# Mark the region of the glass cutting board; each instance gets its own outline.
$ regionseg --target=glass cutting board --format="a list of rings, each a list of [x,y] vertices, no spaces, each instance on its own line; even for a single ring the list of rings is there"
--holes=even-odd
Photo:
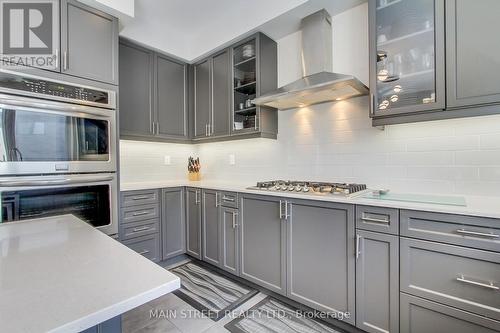
[[[457,206],[466,206],[466,201],[464,197],[456,196],[429,195],[425,194],[417,194],[397,193],[393,193],[389,192],[389,193],[381,195],[377,195],[370,193],[362,196],[362,198],[381,200],[395,201],[410,202],[432,204],[446,205]]]

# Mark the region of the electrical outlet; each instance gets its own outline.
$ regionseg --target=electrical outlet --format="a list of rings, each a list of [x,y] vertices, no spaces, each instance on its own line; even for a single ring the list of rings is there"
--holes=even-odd
[[[164,165],[171,165],[171,156],[167,155],[165,155],[164,158]]]
[[[234,154],[230,154],[229,157],[229,164],[231,165],[235,165],[236,163],[236,159]]]

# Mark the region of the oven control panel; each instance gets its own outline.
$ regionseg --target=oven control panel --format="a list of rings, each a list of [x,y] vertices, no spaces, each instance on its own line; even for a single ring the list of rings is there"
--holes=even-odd
[[[95,89],[63,83],[35,78],[22,75],[0,72],[0,88],[6,88],[10,90],[26,92],[30,95],[34,94],[41,97],[46,96],[46,98],[53,99],[50,97],[55,97],[59,100],[63,99],[67,99],[71,102],[86,104],[90,103],[95,105],[99,105],[105,107],[114,106],[112,102],[112,97],[109,91]]]

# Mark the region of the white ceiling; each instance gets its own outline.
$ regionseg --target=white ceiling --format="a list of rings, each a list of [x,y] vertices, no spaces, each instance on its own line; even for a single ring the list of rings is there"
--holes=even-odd
[[[322,8],[326,8],[332,16],[365,1],[365,0],[214,0],[135,0],[135,17],[122,19],[120,35],[189,62],[193,62],[215,49],[220,48],[245,35],[258,31],[263,31],[271,37],[277,39],[298,30],[300,18]]]

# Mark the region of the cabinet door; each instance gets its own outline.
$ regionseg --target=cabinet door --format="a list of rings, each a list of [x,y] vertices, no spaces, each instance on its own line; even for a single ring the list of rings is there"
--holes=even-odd
[[[194,131],[194,137],[199,138],[208,136],[208,126],[211,120],[211,98],[210,75],[210,60],[206,60],[194,66],[194,87],[195,91],[194,95],[194,122],[195,126]]]
[[[343,320],[352,324],[354,323],[355,302],[355,291],[354,214],[354,206],[301,200],[292,200],[290,204],[287,231],[288,249],[287,256],[288,280],[287,297],[321,311],[330,313],[334,312],[349,313],[350,317]]]
[[[447,107],[457,107],[480,104],[495,103],[500,103],[500,56],[500,40],[498,36],[498,22],[500,10],[500,2],[496,0],[469,1],[465,0],[446,0],[446,12],[447,80]]]
[[[203,208],[202,221],[203,239],[202,243],[203,247],[203,260],[218,266],[220,263],[220,239],[219,217],[218,196],[217,191],[207,190],[203,190],[202,194]]]
[[[396,1],[378,0],[369,1],[370,35],[370,84],[372,96],[371,104],[372,116],[385,116],[422,111],[445,109],[444,15],[444,0],[400,0]]]
[[[222,246],[221,268],[235,275],[239,275],[239,215],[237,209],[222,207],[220,216],[221,220],[221,236],[220,238]]]
[[[359,230],[357,231],[356,280],[356,326],[364,331],[372,333],[399,333],[399,240],[398,236]]]
[[[241,277],[242,277],[271,290],[284,295],[286,294],[286,222],[281,219],[280,210],[282,201],[278,198],[267,196],[263,196],[243,195],[241,205],[241,257],[240,261],[241,265]]]
[[[156,58],[156,80],[157,84],[155,93],[156,95],[156,125],[155,129],[156,135],[166,138],[182,139],[186,139],[188,135],[187,122],[188,121],[187,114],[187,64],[179,63],[168,58],[158,55]]]
[[[500,322],[484,317],[476,315],[451,307],[401,293],[400,299],[401,303],[400,315],[401,325],[401,333],[440,333],[444,332],[463,333],[494,333],[500,331]]]
[[[171,189],[164,189],[162,195],[162,224],[161,228],[162,236],[162,258],[165,260],[176,256],[185,253],[186,249],[185,220],[184,189],[180,188],[175,188]]]
[[[150,137],[153,135],[151,127],[152,121],[152,101],[151,94],[153,83],[152,71],[153,65],[153,53],[147,50],[127,43],[120,43],[120,91],[119,95],[120,113],[120,135],[125,137],[129,136],[136,137]]]
[[[215,136],[228,135],[230,134],[230,111],[231,95],[230,58],[228,49],[226,51],[214,56],[212,60],[212,96],[213,118],[211,130],[211,135]]]
[[[196,258],[201,259],[201,212],[202,214],[201,205],[201,190],[192,188],[186,188],[186,206],[187,204],[186,211],[186,241],[187,239],[186,249],[186,253]]]
[[[62,35],[61,39],[62,57],[62,72],[80,77],[114,84],[118,84],[118,19],[114,17],[87,6],[75,0],[63,0],[61,3],[61,27]]]

